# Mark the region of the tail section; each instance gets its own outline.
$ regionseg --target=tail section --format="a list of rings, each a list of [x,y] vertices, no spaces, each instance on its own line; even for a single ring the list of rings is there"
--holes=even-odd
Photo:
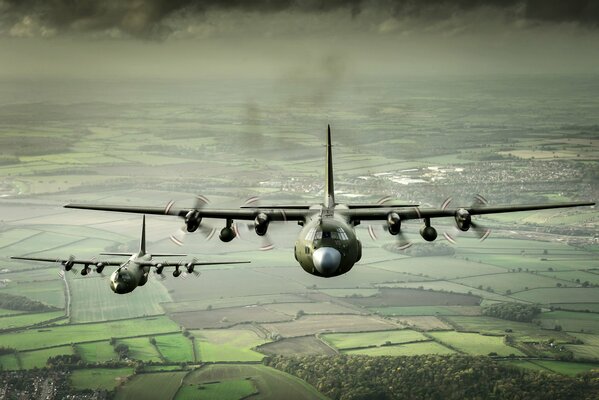
[[[142,256],[146,254],[146,244],[145,225],[145,213],[142,218],[142,226],[140,243],[140,247],[139,254]]]
[[[326,150],[326,161],[325,184],[325,193],[324,206],[327,208],[332,208],[335,206],[334,189],[334,181],[333,172],[332,155],[331,134],[330,125],[328,125],[327,139]]]

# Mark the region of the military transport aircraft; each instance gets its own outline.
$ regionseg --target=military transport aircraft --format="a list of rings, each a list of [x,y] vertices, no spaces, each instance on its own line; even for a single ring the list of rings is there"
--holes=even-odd
[[[194,269],[196,266],[226,264],[248,263],[251,261],[207,262],[198,262],[194,260],[187,262],[166,262],[153,260],[153,257],[185,257],[185,254],[171,254],[167,253],[157,254],[146,253],[145,232],[145,214],[142,220],[142,227],[140,245],[140,250],[136,253],[100,253],[100,255],[121,256],[126,256],[130,258],[126,261],[100,261],[92,259],[82,260],[76,259],[72,256],[65,260],[58,260],[50,258],[22,257],[10,257],[13,259],[48,262],[58,262],[63,266],[66,271],[71,271],[75,264],[84,265],[80,275],[87,275],[90,271],[90,266],[93,265],[97,273],[102,273],[103,269],[108,266],[119,266],[119,268],[110,275],[110,286],[113,291],[118,294],[124,294],[133,291],[136,287],[145,285],[148,279],[151,268],[155,268],[155,273],[161,276],[165,267],[174,267],[173,276],[176,277],[180,276],[182,272],[180,268],[185,268],[188,273],[195,273]]]
[[[219,209],[205,208],[198,206],[190,208],[175,208],[172,201],[165,207],[148,207],[105,205],[67,204],[65,208],[70,208],[178,216],[184,219],[187,232],[193,232],[198,229],[203,218],[225,219],[225,226],[220,232],[219,238],[224,242],[228,242],[235,238],[237,234],[233,224],[234,220],[251,221],[256,233],[260,236],[266,235],[270,223],[274,221],[296,221],[303,227],[295,244],[295,258],[306,272],[321,277],[332,277],[347,273],[362,256],[362,246],[356,235],[354,227],[364,220],[385,220],[387,231],[403,240],[401,226],[403,221],[418,219],[425,221],[419,233],[427,241],[434,241],[437,237],[437,231],[431,225],[431,219],[442,217],[454,217],[458,230],[467,231],[472,227],[481,237],[489,234],[471,219],[475,215],[595,205],[591,202],[581,202],[487,207],[479,204],[466,207],[449,208],[447,201],[442,208],[421,208],[417,205],[356,204],[350,205],[336,203],[334,193],[331,135],[329,124],[327,135],[324,203],[312,205],[279,205],[259,207],[247,206],[236,209]]]

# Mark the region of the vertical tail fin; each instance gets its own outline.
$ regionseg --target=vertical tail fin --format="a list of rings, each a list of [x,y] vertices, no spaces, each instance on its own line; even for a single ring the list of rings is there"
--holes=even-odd
[[[145,255],[146,253],[146,244],[145,225],[145,213],[142,218],[142,226],[140,244],[140,255]]]
[[[335,206],[334,191],[334,183],[333,172],[332,155],[331,134],[330,125],[328,125],[327,139],[326,150],[326,161],[325,184],[325,193],[324,206],[327,208],[332,208]]]

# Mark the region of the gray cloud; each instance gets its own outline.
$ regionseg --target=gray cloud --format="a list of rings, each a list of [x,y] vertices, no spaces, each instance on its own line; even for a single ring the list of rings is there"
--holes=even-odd
[[[595,0],[386,0],[200,0],[109,0],[105,1],[85,0],[0,0],[0,35],[29,37],[36,36],[48,37],[56,35],[88,33],[116,37],[129,36],[147,39],[162,39],[178,31],[177,19],[201,18],[209,11],[236,11],[263,14],[286,12],[296,13],[324,13],[343,10],[355,17],[369,12],[395,18],[437,22],[454,18],[458,15],[482,9],[494,9],[503,14],[507,21],[527,21],[546,24],[572,23],[591,28],[599,27],[599,2]]]

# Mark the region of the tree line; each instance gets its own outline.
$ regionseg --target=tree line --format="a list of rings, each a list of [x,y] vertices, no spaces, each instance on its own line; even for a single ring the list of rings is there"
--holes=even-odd
[[[332,356],[273,357],[264,359],[265,364],[296,376],[308,382],[325,395],[334,400],[381,400],[404,399],[439,399],[454,400],[471,399],[512,400],[551,399],[555,400],[586,399],[599,399],[599,371],[571,377],[519,368],[501,364],[487,357],[480,357],[460,355],[425,355],[405,357],[379,357],[336,355]]]

